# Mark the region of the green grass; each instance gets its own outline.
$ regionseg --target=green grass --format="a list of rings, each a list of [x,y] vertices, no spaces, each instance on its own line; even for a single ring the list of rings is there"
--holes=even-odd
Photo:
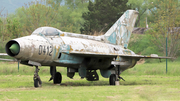
[[[0,62],[0,75],[20,75],[18,74],[23,75],[32,75],[34,73],[35,67],[28,66],[20,64],[19,67],[19,72],[18,69],[18,63],[16,62]],[[44,67],[39,67],[40,69],[40,75],[49,75],[50,73],[50,68],[46,66],[45,67],[43,66]],[[66,74],[66,68],[60,67],[62,68],[57,68],[57,71],[61,72],[62,74]]]
[[[169,62],[168,60],[167,74],[166,73],[166,62],[162,62],[152,63],[139,64],[135,65],[136,66],[132,68],[127,70],[122,73],[123,75],[170,75],[179,76],[180,74],[180,65],[179,61]],[[155,60],[158,61],[160,60]]]
[[[179,76],[154,76],[150,75],[136,76],[129,76],[127,75],[123,77],[126,78],[126,81],[120,81],[120,86],[109,86],[108,83],[108,79],[103,79],[105,78],[100,77],[100,81],[92,82],[87,81],[83,79],[83,80],[79,79],[79,78],[76,74],[75,79],[72,80],[63,75],[63,78],[62,85],[55,85],[51,83],[53,82],[48,82],[49,76],[41,76],[41,78],[43,82],[43,84],[41,88],[34,88],[33,85],[32,75],[1,75],[0,78],[0,100],[22,100],[20,101],[29,100],[46,100],[75,101],[109,101],[131,100],[133,100],[147,101],[148,100],[150,101],[155,100],[179,100],[180,98],[179,93],[180,95],[180,86],[179,88],[180,83]]]
[[[43,83],[41,88],[33,88],[33,81],[34,67],[24,66],[26,65],[20,65],[19,73],[17,67],[17,63],[1,62],[0,69],[0,101],[8,100],[12,101],[22,101],[26,100],[29,101],[34,100],[38,100],[53,101],[51,100],[60,101],[119,101],[123,100],[136,101],[149,101],[176,100],[180,100],[180,88],[179,61],[173,62],[168,62],[168,74],[166,74],[165,66],[165,62],[159,63],[151,63],[139,64],[135,66],[135,67],[124,72],[120,75],[127,81],[120,81],[120,86],[109,86],[109,80],[100,76],[100,81],[90,82],[85,79],[81,79],[76,72],[74,79],[69,79],[66,75],[66,68],[57,68],[57,71],[61,71],[63,79],[61,85],[55,85],[51,82],[48,81],[50,77],[49,72],[49,68],[45,67],[40,67],[40,71],[39,74]]]
[[[168,61],[168,70],[167,74],[166,73],[166,62],[162,61],[164,62],[147,63],[143,64],[138,64],[134,67],[123,72],[122,75],[166,75],[170,75],[179,76],[180,74],[180,65],[179,61],[176,61],[172,62]],[[33,67],[22,65],[20,63],[19,69],[19,73],[18,70],[18,66],[17,62],[0,62],[0,75],[19,75],[17,74],[24,75],[32,75],[34,73],[35,67]],[[39,67],[40,69],[40,75],[49,75],[49,67]],[[59,71],[63,74],[66,75],[66,68],[62,67],[57,67],[57,71]],[[156,61],[160,61],[158,60],[153,60]]]

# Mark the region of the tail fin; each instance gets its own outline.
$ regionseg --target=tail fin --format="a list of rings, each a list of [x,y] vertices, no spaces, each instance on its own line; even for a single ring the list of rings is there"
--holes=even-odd
[[[123,47],[126,48],[128,47],[128,43],[133,29],[134,27],[135,22],[138,15],[138,12],[134,10],[127,10],[115,23],[105,34],[105,36],[104,34],[106,40],[110,42],[108,43],[119,45],[125,46]]]

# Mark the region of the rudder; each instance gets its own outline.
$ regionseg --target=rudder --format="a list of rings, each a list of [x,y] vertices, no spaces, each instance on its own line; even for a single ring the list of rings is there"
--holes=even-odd
[[[106,40],[107,41],[112,44],[121,45],[125,47],[123,48],[127,48],[128,46],[129,41],[132,31],[134,27],[135,22],[138,15],[138,12],[134,10],[127,10],[115,23],[104,35]]]

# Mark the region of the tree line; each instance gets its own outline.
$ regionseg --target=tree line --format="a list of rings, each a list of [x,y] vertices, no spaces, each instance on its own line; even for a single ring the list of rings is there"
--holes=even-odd
[[[69,32],[80,33],[91,35],[97,35],[104,34],[123,13],[128,9],[133,9],[138,11],[139,15],[135,24],[135,27],[146,27],[148,23],[150,29],[146,32],[149,36],[149,40],[152,44],[156,46],[158,50],[165,54],[165,47],[166,49],[165,40],[167,37],[168,41],[168,56],[176,57],[180,52],[180,43],[179,25],[180,15],[179,0],[39,0],[35,1],[27,3],[29,4],[24,4],[24,6],[17,9],[14,14],[9,14],[5,16],[2,16],[1,13],[3,9],[0,10],[0,40],[2,47],[7,40],[14,38],[21,37],[26,35],[30,35],[33,31],[39,27],[45,26],[49,26],[57,28],[63,31]]]

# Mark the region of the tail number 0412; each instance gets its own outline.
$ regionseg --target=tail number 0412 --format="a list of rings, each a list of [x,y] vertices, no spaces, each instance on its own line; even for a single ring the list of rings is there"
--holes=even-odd
[[[42,55],[47,55],[52,56],[53,47],[51,46],[47,46],[39,45],[39,53],[37,54]]]

